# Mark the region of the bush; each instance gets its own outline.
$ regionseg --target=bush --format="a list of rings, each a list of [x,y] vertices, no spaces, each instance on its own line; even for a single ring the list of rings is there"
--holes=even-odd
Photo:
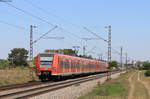
[[[142,66],[138,66],[139,71],[140,70],[144,70],[144,67]]]
[[[148,70],[145,72],[145,76],[150,76],[150,70]]]
[[[113,62],[109,62],[109,69],[114,69],[112,68],[118,69],[118,62],[116,61],[111,61]]]
[[[0,60],[0,69],[4,69],[9,67],[10,62],[7,60]]]
[[[144,62],[143,67],[144,70],[150,70],[150,63],[148,62]]]

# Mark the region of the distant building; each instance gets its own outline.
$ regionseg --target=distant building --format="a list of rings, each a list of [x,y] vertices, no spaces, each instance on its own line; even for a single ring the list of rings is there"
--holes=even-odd
[[[48,49],[43,52],[47,53],[58,53],[60,51],[56,50]]]
[[[55,53],[64,54],[64,51],[60,49],[47,49],[43,52],[48,53]]]

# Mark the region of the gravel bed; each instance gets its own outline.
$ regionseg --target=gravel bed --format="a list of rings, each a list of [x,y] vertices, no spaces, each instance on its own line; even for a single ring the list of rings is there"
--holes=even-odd
[[[95,86],[96,88],[96,85],[100,83],[100,84],[104,83],[107,79],[107,77],[102,77],[102,78],[94,80],[94,79],[90,81],[79,84],[78,84],[71,86],[58,90],[47,93],[37,96],[30,98],[31,99],[76,99],[81,96],[86,94],[91,91]],[[115,78],[119,77],[120,73],[118,73],[111,75],[111,78]],[[123,71],[122,73],[124,73]]]

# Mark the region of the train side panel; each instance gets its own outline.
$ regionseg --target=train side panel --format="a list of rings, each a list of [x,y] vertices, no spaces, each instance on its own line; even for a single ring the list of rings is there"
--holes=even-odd
[[[109,70],[106,68],[108,67],[106,63],[106,62],[97,61],[88,59],[77,58],[75,57],[63,55],[56,54],[54,58],[55,61],[54,61],[52,70],[55,70],[51,72],[53,73],[51,74],[54,75],[63,75],[76,74],[83,73],[94,72],[105,71]]]

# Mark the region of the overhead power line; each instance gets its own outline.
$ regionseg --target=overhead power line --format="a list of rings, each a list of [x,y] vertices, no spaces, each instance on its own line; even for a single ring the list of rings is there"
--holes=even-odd
[[[116,50],[112,48],[113,52],[114,53],[118,54],[119,56],[120,54],[121,53]]]
[[[0,0],[0,2],[13,2],[10,0]]]
[[[24,27],[23,27],[10,23],[4,21],[0,21],[0,23],[8,25],[12,27],[24,30],[28,30]]]
[[[96,47],[95,45],[93,48],[86,52],[86,55],[91,52],[93,52],[94,49],[95,51]]]
[[[79,36],[67,30],[62,27],[57,27],[63,30],[67,33],[74,36],[75,37],[79,39],[81,39]]]
[[[69,20],[65,19],[60,16],[58,16],[58,15],[54,14],[52,12],[54,12],[51,10],[51,11],[47,11],[47,10],[45,10],[44,8],[42,8],[34,3],[33,2],[31,2],[31,0],[24,0],[26,3],[30,4],[32,6],[42,12],[45,13],[46,15],[50,15],[51,16],[58,19],[70,24],[71,25],[75,26],[76,27],[81,29],[84,29],[82,27],[74,23],[71,22]],[[50,10],[50,9],[49,10]]]
[[[43,34],[43,35],[33,42],[34,43],[35,43],[40,40],[44,37],[49,33],[57,28],[57,26],[54,27],[47,32]]]
[[[56,25],[55,25],[46,20],[42,19],[42,18],[35,15],[29,12],[17,7],[16,6],[6,2],[5,3],[11,7],[12,7],[22,12],[23,13],[28,15],[39,20],[52,26],[56,26]],[[62,29],[63,30],[67,33],[73,35],[74,35],[74,37],[78,38],[79,40],[80,38],[77,34],[76,36],[75,34],[70,32],[61,26],[58,26],[57,24],[57,29],[58,28]]]
[[[54,39],[58,40],[65,39],[65,37],[59,37],[55,36],[57,37],[44,37],[44,39]]]
[[[103,40],[103,41],[108,43],[109,42],[105,39],[101,37],[95,33],[91,31],[91,30],[86,27],[83,27],[83,28],[98,38],[102,40]]]
[[[80,38],[86,41],[89,40],[99,40],[99,38]]]
[[[56,25],[54,25],[48,21],[43,19],[42,18],[35,15],[29,12],[17,7],[16,6],[6,2],[5,3],[11,7],[12,7],[18,10],[23,13],[28,15],[41,21],[50,25],[54,26],[55,29]],[[67,33],[71,35],[75,35],[73,36],[79,39],[81,38],[79,36],[72,33],[68,31],[62,27],[57,25],[57,28],[59,28],[63,30]]]
[[[39,20],[52,26],[56,26],[46,20],[42,19],[42,18],[35,15],[29,12],[15,6],[14,5],[7,2],[3,2],[8,5],[9,5],[9,6],[14,8],[18,10],[18,11],[22,11],[21,12],[26,14]]]
[[[83,29],[82,27],[67,20],[57,15],[55,15],[50,12],[49,12],[46,10],[40,7],[34,3],[29,0],[24,0],[25,2],[29,4],[35,8],[36,8],[41,11],[47,15],[50,15],[55,18],[59,19],[72,25],[78,28]],[[81,38],[77,35],[71,32],[70,32],[62,27],[58,26],[60,27],[57,27],[63,30],[69,34],[70,34],[79,39]]]

